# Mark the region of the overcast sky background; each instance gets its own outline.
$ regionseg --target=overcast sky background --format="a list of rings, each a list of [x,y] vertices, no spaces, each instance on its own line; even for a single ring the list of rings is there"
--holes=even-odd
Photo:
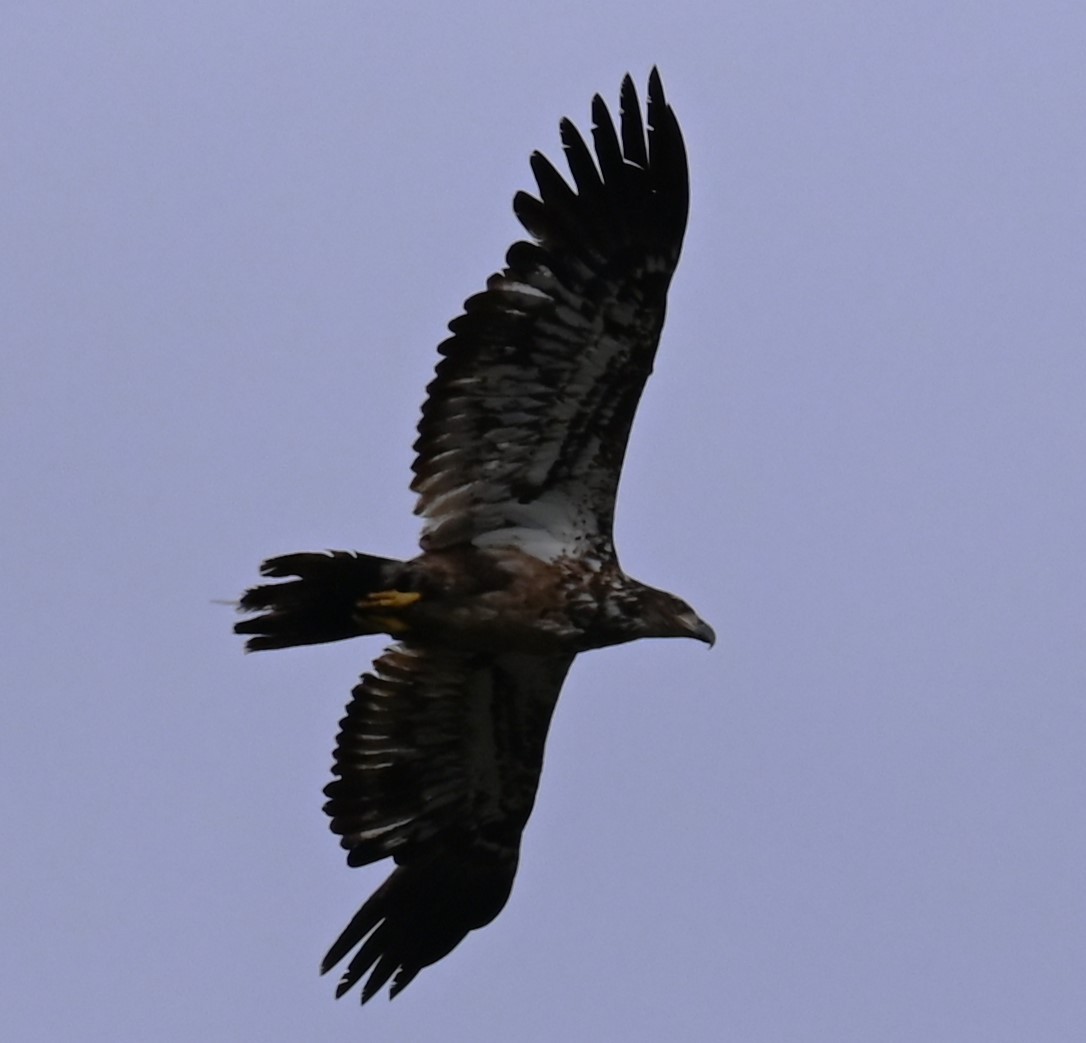
[[[168,5],[133,2],[9,4],[0,44],[0,341],[3,690],[0,1019],[10,1040],[392,1040],[1081,1041],[1086,1023],[1086,595],[1086,8],[1077,2],[430,4],[214,2]],[[559,159],[558,118],[586,127],[593,92],[614,105],[626,70],[643,86],[656,62],[686,134],[692,173],[692,215],[660,355],[632,436],[616,531],[626,570],[688,599],[718,630],[718,646],[651,641],[582,657],[562,694],[514,894],[503,915],[389,1002],[336,1001],[318,958],[388,869],[349,870],[320,810],[338,716],[378,639],[244,658],[227,607],[270,554],[335,546],[409,556],[418,532],[407,487],[414,425],[444,327],[519,237],[510,204],[536,147]]]

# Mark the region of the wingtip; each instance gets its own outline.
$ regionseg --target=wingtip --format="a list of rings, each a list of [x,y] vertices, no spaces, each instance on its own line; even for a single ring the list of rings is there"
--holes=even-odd
[[[342,998],[356,983],[360,976],[352,975],[350,967],[341,974],[336,984],[334,995],[337,1000]],[[323,958],[319,967],[319,974],[323,976],[329,973],[342,959],[343,953],[336,954],[336,948],[343,939],[339,939],[336,943]],[[363,1004],[368,997],[363,994]]]
[[[342,998],[349,990],[352,984],[348,979],[346,975],[343,975],[337,984],[335,991],[335,997],[337,1000]],[[362,1002],[365,1003],[365,997],[363,996]]]
[[[389,999],[392,1000],[416,977],[419,969],[414,969],[410,971],[402,967],[395,976],[389,989]]]
[[[375,985],[372,978],[362,987],[360,995],[360,1005],[364,1005],[376,995],[380,989],[380,985]],[[390,989],[390,1000],[392,993]]]

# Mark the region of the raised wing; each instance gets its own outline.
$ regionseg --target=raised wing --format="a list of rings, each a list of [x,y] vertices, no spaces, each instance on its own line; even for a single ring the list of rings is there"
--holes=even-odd
[[[322,974],[359,946],[336,988],[339,997],[369,972],[361,995],[364,1003],[394,975],[391,996],[407,985],[422,968],[446,956],[470,930],[486,925],[501,911],[509,895],[517,866],[521,834],[533,807],[549,723],[563,681],[573,658],[506,654],[495,657],[401,644],[388,649],[355,689],[338,737],[326,809],[354,867],[392,855],[399,866],[364,905],[323,959]]]
[[[680,129],[654,68],[649,80],[647,137],[632,79],[623,79],[619,132],[599,95],[592,106],[595,159],[573,124],[564,119],[560,133],[574,183],[572,188],[539,152],[530,159],[541,198],[518,192],[514,212],[537,242],[516,242],[508,251],[505,269],[488,280],[487,290],[465,301],[465,313],[452,322],[420,421],[412,488],[418,493],[416,512],[424,518],[422,548],[436,549],[471,540],[480,545],[515,544],[546,559],[562,554],[610,556],[614,501],[632,420],[653,361],[664,319],[666,294],[679,257],[688,211],[688,167]]]

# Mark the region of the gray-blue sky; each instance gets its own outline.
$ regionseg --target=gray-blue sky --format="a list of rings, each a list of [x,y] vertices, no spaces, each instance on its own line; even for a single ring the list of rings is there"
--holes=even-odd
[[[1079,4],[676,3],[637,10],[625,4],[320,5],[131,3],[23,5],[8,14],[0,47],[0,339],[4,345],[1,592],[4,640],[3,1022],[17,1039],[363,1039],[1077,1040],[1086,1021],[1086,930],[1083,744],[1086,739],[1086,408],[1086,147],[1086,15]],[[517,885],[507,910],[392,1003],[336,1001],[315,968],[324,949],[386,870],[348,871],[319,810],[335,725],[352,682],[381,646],[375,641],[243,658],[226,608],[268,553],[338,546],[407,555],[416,533],[407,481],[414,422],[445,325],[519,234],[509,206],[535,147],[556,158],[559,116],[585,123],[594,91],[614,104],[623,72],[643,81],[657,62],[688,139],[693,183],[691,222],[658,365],[634,430],[617,533],[627,570],[690,599],[722,638],[712,653],[685,642],[647,642],[582,658],[561,700]]]

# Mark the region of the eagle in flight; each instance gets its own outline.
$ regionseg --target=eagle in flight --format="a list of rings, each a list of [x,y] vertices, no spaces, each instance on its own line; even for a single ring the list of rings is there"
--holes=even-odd
[[[325,809],[353,867],[391,857],[397,866],[346,927],[323,960],[322,974],[353,953],[337,987],[337,997],[368,975],[361,994],[364,1003],[391,979],[391,996],[501,911],[511,892],[523,829],[534,805],[548,728],[565,675],[580,652],[648,637],[688,637],[712,644],[715,633],[683,600],[624,575],[611,539],[616,492],[634,413],[652,365],[664,320],[666,294],[680,254],[688,210],[688,170],[680,129],[655,68],[649,78],[646,122],[631,77],[623,79],[618,129],[599,95],[592,101],[592,151],[570,120],[560,124],[572,185],[538,151],[530,158],[539,196],[517,193],[513,209],[532,239],[511,246],[504,267],[451,323],[419,422],[412,487],[422,521],[421,553],[408,562],[347,551],[290,554],[265,561],[260,573],[278,582],[253,587],[239,601],[248,650],[275,649],[381,633],[396,639],[355,687],[338,735]]]

